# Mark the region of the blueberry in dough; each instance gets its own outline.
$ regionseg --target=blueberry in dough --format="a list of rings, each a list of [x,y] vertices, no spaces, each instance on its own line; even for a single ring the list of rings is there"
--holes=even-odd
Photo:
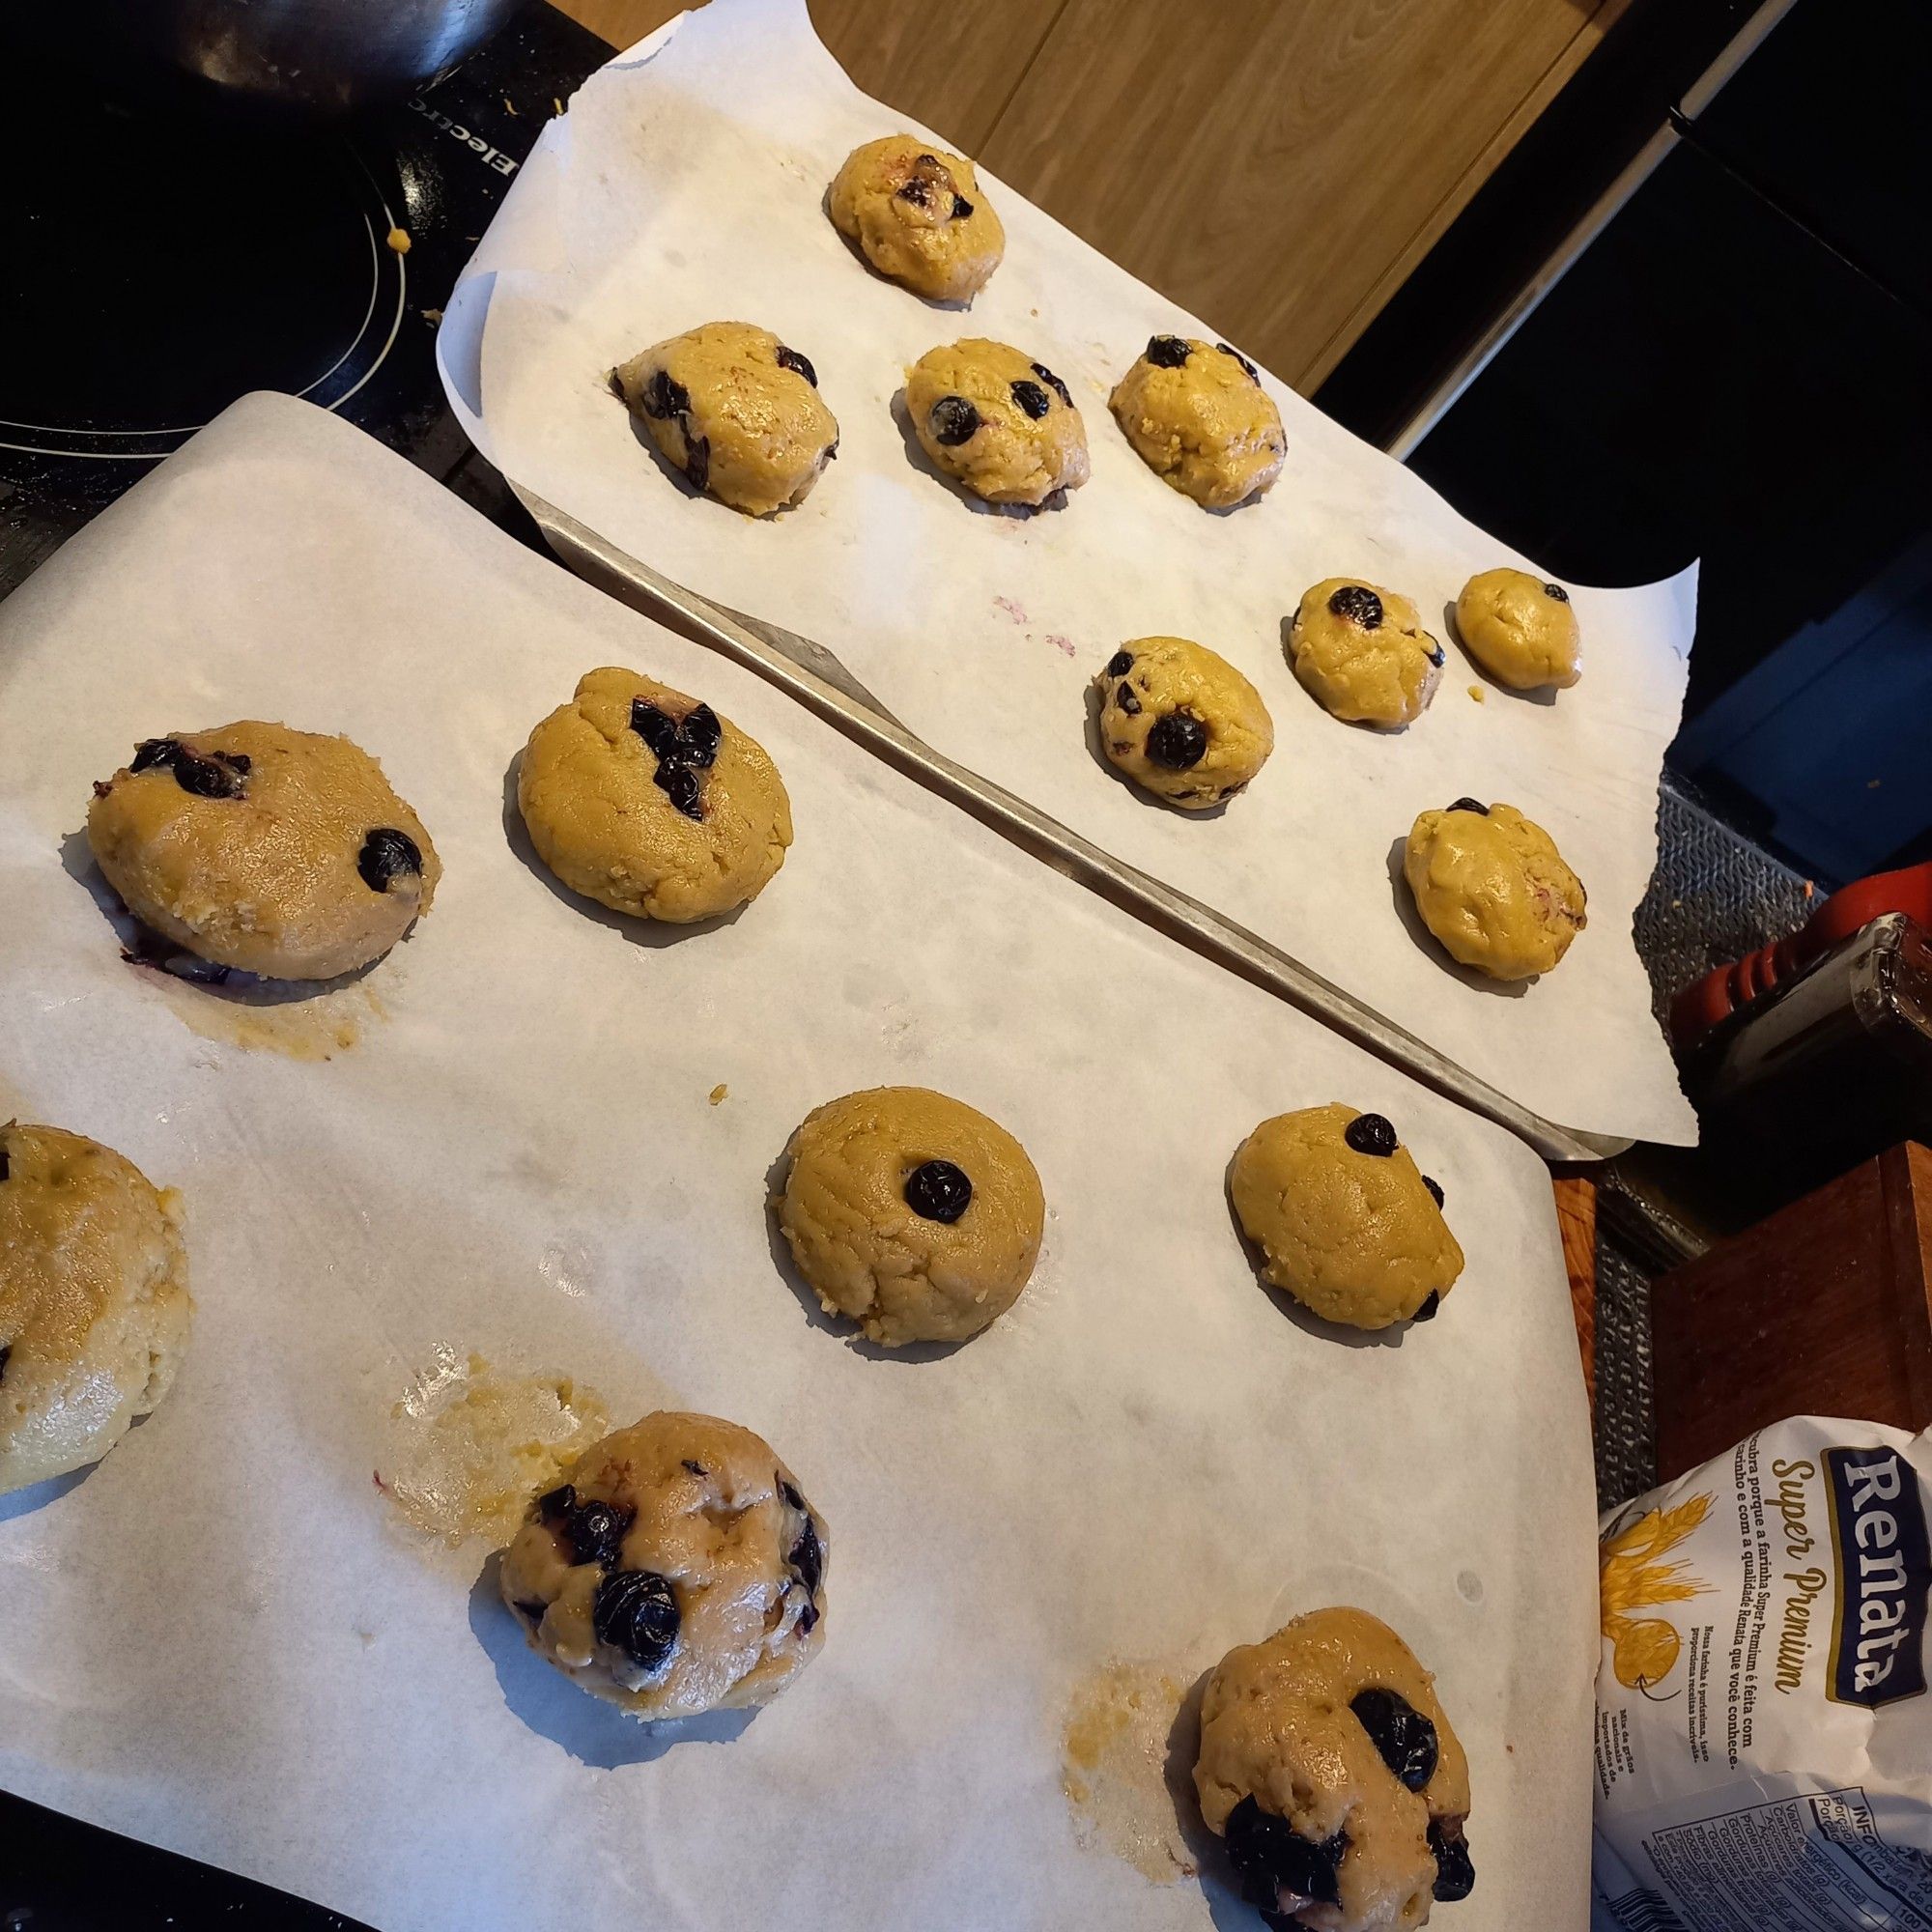
[[[1100,695],[1099,740],[1104,756],[1122,774],[1166,802],[1187,810],[1206,810],[1236,795],[1258,775],[1274,746],[1273,723],[1257,690],[1235,667],[1208,648],[1185,639],[1155,637],[1132,640],[1111,658],[1093,682]]]
[[[980,187],[972,162],[901,132],[861,145],[842,163],[827,194],[827,210],[836,228],[855,243],[874,270],[929,300],[967,301],[988,281],[1003,257],[1005,237],[1001,221]]]

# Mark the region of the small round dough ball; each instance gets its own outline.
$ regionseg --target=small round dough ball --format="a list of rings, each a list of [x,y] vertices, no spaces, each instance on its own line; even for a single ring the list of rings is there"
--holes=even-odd
[[[931,300],[966,302],[987,282],[1002,260],[1006,236],[999,216],[980,188],[972,162],[904,132],[867,142],[851,152],[830,185],[827,207],[836,228],[856,243],[876,271]]]
[[[1044,1201],[1037,1174],[1021,1145],[995,1122],[966,1104],[923,1088],[895,1087],[857,1092],[812,1110],[791,1139],[787,1179],[777,1210],[795,1264],[827,1311],[855,1320],[867,1339],[885,1347],[963,1340],[987,1326],[1015,1301],[1031,1275],[1043,1233]]]
[[[388,952],[430,906],[441,867],[424,826],[389,785],[376,760],[346,738],[302,732],[278,723],[243,722],[145,741],[113,779],[96,784],[87,823],[89,842],[102,874],[137,920],[184,949],[219,965],[275,979],[319,981],[357,970]]]
[[[75,1133],[14,1122],[0,1126],[0,1493],[83,1467],[112,1450],[135,1419],[155,1409],[170,1389],[188,1341],[192,1311],[176,1193],[157,1189],[124,1156]]]
[[[1456,630],[1464,646],[1485,671],[1510,688],[1520,690],[1573,686],[1580,676],[1580,635],[1577,613],[1564,587],[1512,568],[1497,568],[1476,575],[1466,582],[1455,606]]]
[[[1334,717],[1394,729],[1416,720],[1432,700],[1446,658],[1439,642],[1424,629],[1414,604],[1406,598],[1359,580],[1336,578],[1315,584],[1302,597],[1291,629],[1289,650],[1296,677]]]
[[[625,402],[639,418],[662,457],[696,488],[751,516],[768,515],[802,501],[838,450],[838,424],[818,394],[812,363],[767,329],[740,322],[712,322],[653,346],[618,367],[613,377]]]
[[[1264,1252],[1264,1278],[1329,1321],[1370,1330],[1434,1316],[1463,1269],[1464,1256],[1443,1216],[1439,1198],[1385,1118],[1337,1102],[1274,1117],[1258,1125],[1235,1154],[1230,1180],[1232,1200],[1244,1234]]]
[[[1186,810],[1208,810],[1239,793],[1261,770],[1274,746],[1273,724],[1258,691],[1232,664],[1199,643],[1174,637],[1150,637],[1127,641],[1092,681],[1101,697],[1098,725],[1102,752],[1119,770],[1151,792]]]
[[[1060,491],[1080,487],[1089,477],[1089,454],[1082,417],[1059,377],[1013,347],[983,339],[966,339],[928,351],[908,372],[905,390],[906,410],[921,446],[938,469],[988,502],[1037,507]]]
[[[1502,981],[1520,980],[1553,969],[1587,922],[1585,890],[1546,831],[1511,806],[1461,801],[1455,807],[1419,813],[1406,839],[1403,871],[1423,923],[1456,960]]]
[[[658,1411],[592,1445],[567,1473],[569,1481],[538,1497],[499,1564],[500,1592],[537,1652],[586,1690],[649,1723],[767,1703],[787,1687],[823,1644],[829,1531],[805,1499],[796,1479],[761,1437],[742,1426],[701,1414]]]
[[[518,781],[519,807],[538,856],[568,888],[618,912],[672,923],[690,923],[727,912],[753,899],[780,868],[793,835],[788,796],[775,765],[760,745],[700,702],[632,670],[604,667],[580,679],[573,698],[536,725],[523,753]]]
[[[1136,453],[1170,486],[1207,508],[1225,509],[1264,494],[1277,479],[1285,460],[1286,437],[1277,408],[1262,386],[1253,365],[1227,344],[1165,335],[1155,336],[1112,391],[1111,412]]]
[[[1433,1678],[1393,1630],[1359,1608],[1334,1607],[1304,1613],[1260,1644],[1236,1647],[1217,1666],[1204,1692],[1195,1783],[1205,1821],[1224,1841],[1247,1899],[1277,1924],[1321,1927],[1322,1932],[1406,1932],[1428,1922],[1434,1901],[1464,1898],[1475,1882],[1463,1828],[1471,1804],[1467,1758],[1436,1697]]]

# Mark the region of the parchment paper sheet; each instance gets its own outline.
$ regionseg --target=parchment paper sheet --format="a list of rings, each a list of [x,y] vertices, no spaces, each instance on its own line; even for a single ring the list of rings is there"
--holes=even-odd
[[[1586,646],[1584,680],[1550,705],[1489,686],[1453,639],[1442,613],[1470,573],[1520,558],[1456,514],[1415,475],[1338,427],[1270,376],[1291,445],[1284,476],[1261,503],[1210,516],[1160,483],[1124,443],[1105,406],[1113,383],[1155,330],[1217,336],[988,177],[1009,233],[1007,260],[969,311],[931,306],[868,273],[820,211],[824,187],[850,148],[906,121],[855,90],[812,34],[804,0],[713,0],[594,75],[545,131],[459,288],[440,334],[445,384],[473,439],[512,479],[698,593],[804,633],[829,648],[917,733],[1125,859],[1226,913],[1548,1119],[1581,1129],[1690,1142],[1695,1123],[1656,1024],[1630,923],[1654,864],[1660,759],[1679,722],[1694,613],[1694,573],[1640,590],[1575,590]],[[757,320],[810,355],[842,432],[838,459],[797,511],[756,524],[669,479],[605,385],[611,365],[656,340],[714,317]],[[1392,887],[1389,854],[1419,810],[1466,794],[1513,802],[1548,827],[1588,888],[1591,923],[1555,974],[1510,992],[1452,965]],[[1103,765],[1083,740],[1086,681],[1123,639],[1159,632],[1198,638],[1236,663],[1261,689],[1277,724],[1277,751],[1248,793],[1208,821],[1155,805]],[[1013,341],[1065,378],[1086,418],[1094,476],[1063,510],[1026,518],[985,512],[927,469],[895,409],[904,368],[933,344],[971,334]],[[1411,595],[1449,653],[1442,685],[1424,719],[1394,738],[1335,723],[1297,686],[1284,657],[1282,625],[1310,582],[1353,573]]]
[[[1116,1860],[1077,1848],[1057,1784],[1067,1690],[1105,1657],[1181,1657],[1191,1673],[1305,1606],[1350,1600],[1392,1618],[1435,1669],[1474,1760],[1476,1894],[1439,1917],[1452,1932],[1582,1925],[1587,1854],[1595,1520],[1586,1421],[1547,1175],[1523,1147],[1139,925],[872,760],[756,678],[652,626],[497,532],[394,455],[305,404],[258,396],[239,404],[62,550],[0,613],[0,1111],[92,1132],[184,1192],[199,1312],[191,1355],[163,1408],[74,1487],[0,1502],[0,1783],[32,1798],[292,1888],[397,1932],[664,1927],[1231,1927],[1254,1921],[1216,1889],[1152,1889]],[[420,1548],[372,1485],[392,1402],[439,1345],[591,1380],[623,1417],[667,1402],[736,1417],[769,1436],[832,1525],[828,1647],[790,1692],[757,1717],[656,1739],[550,1672],[478,1577],[485,1552]],[[377,754],[436,837],[446,876],[417,934],[363,981],[389,1016],[327,1065],[236,1049],[187,1030],[175,985],[124,962],[71,846],[90,790],[145,735],[241,716],[346,731]],[[991,1111],[1031,1149],[1052,1208],[1042,1264],[1017,1308],[984,1336],[936,1360],[868,1356],[809,1316],[770,1250],[766,1177],[802,1114],[838,1092],[896,1080],[937,1085]],[[761,738],[791,789],[798,841],[778,879],[736,923],[681,936],[601,918],[523,860],[505,829],[505,772],[534,721],[602,662],[650,669]],[[1469,1267],[1439,1320],[1386,1347],[1309,1333],[1257,1286],[1223,1202],[1224,1164],[1261,1116],[1341,1095],[1386,1112],[1442,1185]]]

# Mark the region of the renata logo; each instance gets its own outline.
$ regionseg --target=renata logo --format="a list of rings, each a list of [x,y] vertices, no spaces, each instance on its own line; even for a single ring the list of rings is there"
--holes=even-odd
[[[1873,1708],[1925,1692],[1924,1641],[1932,1569],[1925,1516],[1916,1473],[1892,1449],[1833,1448],[1824,1453],[1839,1584],[1833,1618],[1827,1693],[1832,1700]]]

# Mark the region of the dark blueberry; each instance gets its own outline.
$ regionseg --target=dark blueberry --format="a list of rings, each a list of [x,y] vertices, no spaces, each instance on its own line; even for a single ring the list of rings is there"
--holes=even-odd
[[[1432,639],[1428,642],[1426,654],[1433,666],[1440,669],[1446,662],[1446,653],[1439,642]]]
[[[1190,344],[1184,339],[1169,334],[1151,337],[1145,353],[1147,360],[1155,367],[1178,368],[1185,364],[1191,353]]]
[[[714,711],[706,704],[699,703],[689,713],[677,730],[685,761],[699,769],[708,769],[713,763],[722,739],[722,726]]]
[[[823,1550],[812,1520],[807,1515],[799,1537],[787,1556],[787,1563],[796,1573],[809,1595],[816,1595],[822,1576]]]
[[[172,762],[173,775],[179,787],[194,796],[213,799],[230,799],[242,797],[244,788],[242,774],[213,759],[196,756],[183,749]]]
[[[574,1562],[609,1568],[618,1560],[622,1539],[632,1524],[635,1513],[603,1501],[588,1501],[572,1511],[565,1522],[565,1531],[571,1542]]]
[[[916,175],[909,178],[895,191],[896,198],[902,199],[915,206],[923,208],[929,205],[931,184],[924,176]]]
[[[691,1459],[683,1459],[681,1466],[696,1477],[702,1479],[706,1477],[708,1472],[702,1463]]]
[[[956,1164],[941,1159],[929,1160],[915,1168],[904,1183],[903,1197],[916,1213],[926,1219],[948,1224],[956,1223],[970,1205],[973,1189],[970,1178]]]
[[[4,1182],[9,1179],[11,1162],[9,1153],[4,1147],[0,1147],[0,1182]]]
[[[1356,1693],[1350,1706],[1391,1773],[1410,1791],[1421,1792],[1435,1771],[1439,1752],[1435,1724],[1397,1692],[1381,1688],[1367,1688]]]
[[[808,1599],[800,1611],[794,1627],[796,1634],[801,1637],[807,1636],[815,1626],[820,1614],[814,1603]]]
[[[1399,1147],[1398,1137],[1392,1124],[1386,1118],[1375,1113],[1365,1113],[1357,1116],[1345,1130],[1345,1142],[1352,1150],[1360,1153],[1381,1157],[1391,1157]]]
[[[926,169],[938,169],[942,166],[936,156],[929,154],[921,154],[916,159],[915,166]]]
[[[667,369],[659,368],[652,376],[640,393],[640,406],[647,416],[660,420],[687,414],[690,409],[690,395],[685,385],[670,377]]]
[[[1568,591],[1562,586],[1554,582],[1546,582],[1543,587],[1546,595],[1552,600],[1567,604],[1570,600]]]
[[[1439,1209],[1444,1204],[1444,1194],[1439,1182],[1425,1174],[1422,1178],[1423,1184],[1430,1194]]]
[[[576,1493],[573,1486],[565,1484],[539,1497],[537,1506],[540,1520],[548,1523],[566,1516],[576,1508]]]
[[[1337,589],[1327,601],[1330,611],[1367,631],[1378,629],[1383,620],[1383,607],[1377,593],[1365,586],[1350,584]]]
[[[0,1379],[4,1379],[6,1369],[11,1356],[12,1345],[0,1345]]]
[[[1473,798],[1464,796],[1458,799],[1444,810],[1451,811],[1466,811],[1488,816],[1490,808]]]
[[[593,1604],[593,1628],[598,1639],[621,1651],[642,1669],[653,1672],[667,1662],[676,1648],[682,1617],[671,1585],[664,1576],[648,1571],[619,1571],[606,1576],[598,1585]]]
[[[647,699],[639,697],[633,700],[629,726],[646,745],[660,760],[677,758],[679,732],[676,721]]]
[[[1035,420],[1042,418],[1051,408],[1051,400],[1045,389],[1036,383],[1023,379],[1010,383],[1010,392],[1013,400],[1026,415]]]
[[[956,446],[971,439],[980,428],[980,416],[973,403],[964,397],[948,394],[933,404],[928,416],[928,426],[935,440],[943,446]]]
[[[709,441],[705,437],[691,436],[687,431],[685,475],[695,490],[703,491],[708,485],[710,459]]]
[[[411,837],[398,829],[385,827],[371,830],[365,838],[356,862],[358,873],[371,890],[380,893],[386,891],[390,881],[400,876],[419,875],[422,868],[421,851]]]
[[[1428,1843],[1437,1861],[1437,1875],[1433,1889],[1435,1900],[1441,1902],[1456,1902],[1467,1897],[1473,1889],[1475,1876],[1467,1844],[1459,1830],[1452,1834],[1439,1821],[1432,1820],[1428,1830]]]
[[[137,747],[128,766],[130,773],[137,773],[158,766],[171,766],[182,755],[184,749],[178,740],[171,738],[156,738],[142,741]]]
[[[518,1613],[533,1624],[541,1623],[548,1607],[541,1600],[521,1600],[516,1603],[514,1606]]]
[[[252,759],[246,754],[216,751],[210,755],[244,777],[252,771]]]
[[[954,192],[951,212],[951,217],[955,220],[969,218],[975,212],[974,204],[964,196]]]
[[[1130,685],[1123,680],[1118,686],[1115,693],[1115,701],[1118,707],[1128,716],[1138,716],[1142,709],[1139,698]]]
[[[1187,770],[1200,761],[1207,752],[1208,737],[1206,725],[1188,710],[1180,709],[1163,715],[1155,721],[1148,735],[1146,752],[1156,763],[1173,770]]]
[[[1439,1311],[1440,1296],[1438,1291],[1432,1291],[1416,1310],[1410,1319],[1417,1323],[1433,1321]]]
[[[808,1506],[800,1492],[792,1484],[778,1476],[776,1480],[781,1497],[785,1504],[799,1514],[809,1514]]]
[[[776,352],[776,358],[780,366],[801,376],[814,388],[818,386],[818,380],[813,366],[810,359],[802,354],[781,344]]]
[[[1070,394],[1064,381],[1043,364],[1036,361],[1031,364],[1034,374],[1059,396],[1064,404],[1071,406]]]
[[[701,782],[696,771],[683,764],[666,760],[659,763],[653,780],[678,811],[689,818],[701,822],[704,814],[701,798]]]
[[[1230,1860],[1244,1880],[1244,1896],[1267,1909],[1275,1906],[1277,1891],[1284,1889],[1306,1900],[1328,1903],[1339,1902],[1338,1865],[1350,1843],[1345,1832],[1320,1843],[1300,1836],[1286,1820],[1262,1810],[1251,1796],[1243,1798],[1230,1813],[1223,1831]]]
[[[1215,348],[1237,361],[1250,379],[1258,382],[1258,372],[1255,364],[1225,341],[1216,341]]]
[[[1105,675],[1111,678],[1122,677],[1129,671],[1134,661],[1132,654],[1123,650],[1116,653],[1109,661],[1105,668]]]

